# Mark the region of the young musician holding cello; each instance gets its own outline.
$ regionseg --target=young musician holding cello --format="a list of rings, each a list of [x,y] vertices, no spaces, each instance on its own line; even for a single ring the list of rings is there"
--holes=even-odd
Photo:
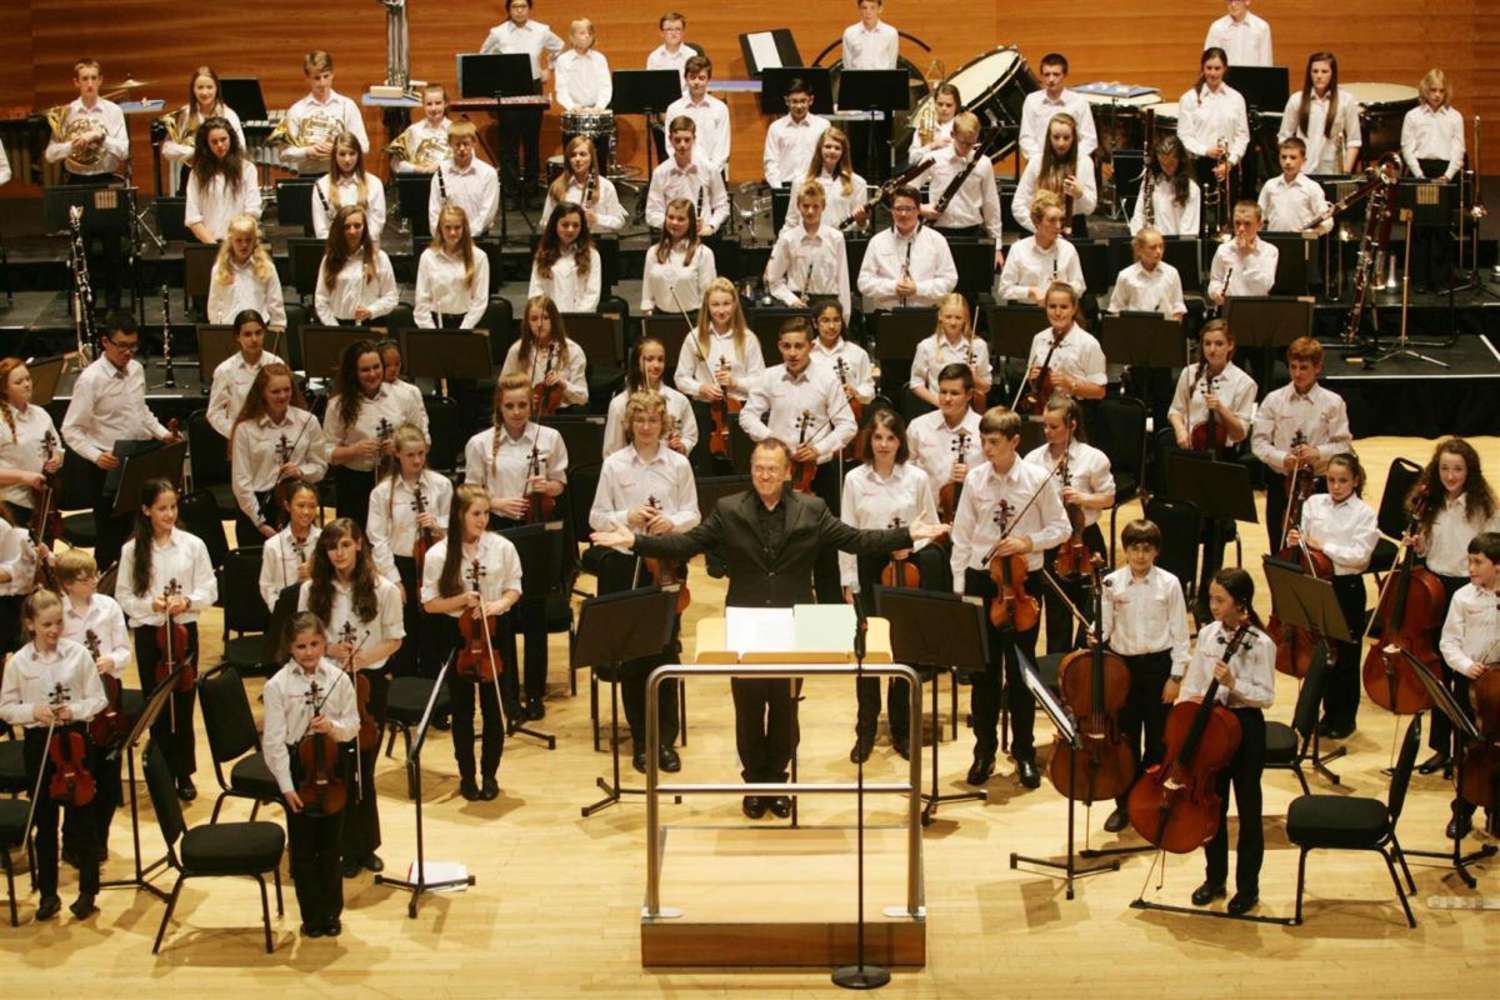
[[[85,647],[63,637],[63,602],[50,591],[38,590],[28,597],[22,611],[23,628],[30,639],[11,660],[0,684],[0,721],[24,727],[24,759],[34,827],[34,874],[40,896],[36,920],[49,920],[59,912],[58,879],[59,812],[63,814],[71,851],[79,870],[79,896],[69,909],[81,921],[96,912],[99,872],[92,781],[85,767],[84,725],[108,704],[98,672]],[[67,772],[80,769],[77,782],[69,782]]]
[[[522,597],[522,568],[516,548],[510,541],[487,529],[494,501],[482,486],[467,484],[457,487],[450,511],[447,536],[433,545],[426,558],[420,597],[439,637],[438,643],[445,656],[452,656],[447,678],[452,699],[452,732],[454,752],[461,779],[460,793],[466,801],[493,800],[500,794],[497,776],[506,734],[500,718],[499,673],[514,674],[515,660],[496,647],[502,619]],[[481,752],[477,776],[474,753],[474,714],[476,691],[482,717]]]
[[[983,460],[980,416],[971,406],[974,382],[971,368],[967,364],[949,363],[938,374],[937,409],[912,419],[906,431],[911,453],[911,460],[926,471],[938,496],[938,512],[941,520],[950,524],[957,509],[958,497],[969,471]]]
[[[327,654],[323,623],[312,612],[301,612],[290,623],[290,658],[264,686],[264,732],[262,742],[266,764],[285,799],[290,868],[295,885],[303,937],[339,937],[343,905],[341,842],[346,810],[339,796],[348,794],[340,778],[322,786],[313,782],[303,758],[309,757],[337,770],[340,746],[357,737],[360,722],[352,679]],[[310,789],[327,788],[323,801],[306,801]]]
[[[1027,577],[1043,568],[1044,552],[1066,541],[1071,530],[1055,478],[1046,470],[1022,460],[1018,452],[1023,418],[1005,407],[993,407],[982,418],[980,428],[986,462],[968,471],[953,523],[951,562],[954,592],[981,597],[990,605],[990,665],[974,679],[970,697],[976,748],[967,783],[976,787],[986,783],[995,768],[1002,671],[1012,730],[1011,747],[1021,783],[1032,790],[1040,786],[1040,773],[1036,765],[1033,738],[1035,701],[1022,679],[1018,651],[1034,662],[1039,616],[1037,593],[1041,584]]]
[[[235,528],[239,546],[262,544],[277,534],[287,513],[279,494],[284,494],[281,484],[293,478],[317,484],[327,472],[327,453],[322,426],[308,410],[289,368],[279,361],[265,366],[257,373],[229,433],[231,461],[231,485],[238,507]]]
[[[152,479],[143,484],[133,536],[121,549],[115,596],[132,629],[142,692],[150,692],[179,665],[183,669],[169,703],[152,726],[152,740],[163,749],[166,761],[175,779],[179,799],[190,803],[198,794],[191,777],[196,769],[196,741],[193,727],[199,615],[218,599],[217,582],[205,543],[198,537],[177,528],[179,493],[167,479]]]
[[[1493,673],[1500,669],[1500,532],[1486,531],[1476,535],[1467,545],[1468,583],[1453,595],[1442,630],[1440,649],[1447,667],[1452,671],[1454,695],[1467,710],[1476,685],[1485,684],[1493,706]],[[1448,839],[1459,839],[1471,830],[1475,803],[1461,788],[1453,803],[1453,817],[1447,830]],[[1479,723],[1485,739],[1493,741],[1498,734],[1484,730],[1483,720]],[[1492,822],[1500,803],[1491,799],[1490,816]]]
[[[319,536],[310,577],[299,589],[297,611],[309,611],[318,618],[326,641],[325,655],[354,685],[362,727],[370,720],[375,736],[371,746],[366,732],[360,735],[357,774],[341,836],[342,873],[345,878],[355,877],[362,868],[378,873],[385,868],[377,853],[381,840],[374,771],[385,720],[389,683],[385,663],[402,645],[406,635],[402,612],[402,598],[398,586],[376,573],[367,538],[357,524],[343,517],[328,524]]]

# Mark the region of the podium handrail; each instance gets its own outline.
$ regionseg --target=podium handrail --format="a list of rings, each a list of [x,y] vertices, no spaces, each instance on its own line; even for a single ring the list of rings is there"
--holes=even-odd
[[[659,779],[660,723],[657,693],[661,683],[668,678],[705,677],[792,679],[808,677],[853,676],[862,670],[857,663],[819,664],[772,663],[768,664],[675,664],[660,666],[649,676],[646,693],[646,733],[647,889],[643,917],[661,918],[660,887],[664,841],[661,830],[659,797],[663,794],[773,794],[801,793],[856,794],[860,786],[853,783],[809,783],[803,782],[662,784]],[[908,681],[909,712],[907,745],[911,750],[908,781],[864,785],[864,792],[907,795],[907,877],[906,914],[914,919],[922,915],[921,840],[921,681],[914,667],[895,663],[863,665],[864,675],[895,677]]]

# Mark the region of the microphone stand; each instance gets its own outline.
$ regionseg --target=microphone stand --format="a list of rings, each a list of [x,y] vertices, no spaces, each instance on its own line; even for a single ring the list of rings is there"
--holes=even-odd
[[[835,969],[831,977],[833,983],[841,988],[853,990],[866,990],[877,989],[889,983],[891,976],[886,968],[866,964],[865,937],[865,881],[864,764],[862,756],[857,765],[857,885],[856,964]],[[861,595],[857,595],[854,603],[857,619],[853,648],[856,661],[856,684],[861,684],[864,678],[864,665],[868,624]]]

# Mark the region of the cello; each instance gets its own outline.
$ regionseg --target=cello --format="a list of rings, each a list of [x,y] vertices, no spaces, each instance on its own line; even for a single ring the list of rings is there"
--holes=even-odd
[[[656,586],[663,590],[677,589],[676,612],[680,616],[691,603],[691,594],[687,585],[688,567],[687,563],[650,557],[642,557],[645,566],[655,582]],[[647,506],[659,512],[661,508],[658,499],[653,495],[647,498]]]
[[[952,524],[955,516],[963,484],[950,478],[939,490],[937,501],[939,518],[942,523]],[[951,441],[951,449],[955,454],[955,463],[962,463],[968,447],[969,431],[961,426]]]
[[[1448,600],[1440,579],[1424,567],[1417,566],[1409,539],[1415,535],[1430,499],[1423,484],[1412,495],[1410,519],[1393,567],[1381,586],[1375,609],[1364,634],[1368,636],[1379,622],[1380,639],[1368,649],[1362,667],[1363,687],[1373,702],[1397,714],[1413,714],[1433,707],[1429,694],[1412,671],[1413,662],[1419,663],[1434,676],[1442,677],[1442,657],[1431,637],[1443,622]]]
[[[339,760],[340,746],[332,733],[317,733],[312,730],[310,719],[308,729],[298,741],[295,759],[299,766],[299,778],[296,789],[297,797],[301,800],[305,814],[311,817],[332,816],[342,811],[347,803],[347,785],[340,771]],[[319,717],[327,698],[314,680],[305,698],[314,718]]]
[[[1311,631],[1303,627],[1284,625],[1274,610],[1264,629],[1276,645],[1275,670],[1302,680],[1309,672],[1318,642]],[[1320,579],[1333,581],[1334,569],[1331,559],[1323,552],[1309,548],[1299,533],[1298,544],[1285,546],[1275,556],[1280,561],[1297,564],[1304,574]],[[1308,494],[1300,490],[1289,499],[1283,537],[1301,523],[1301,513]]]
[[[1168,713],[1164,733],[1164,761],[1149,768],[1131,790],[1128,801],[1128,813],[1132,826],[1149,842],[1164,852],[1187,854],[1207,843],[1217,834],[1221,821],[1222,800],[1217,789],[1218,773],[1230,764],[1243,736],[1239,720],[1229,709],[1215,702],[1220,683],[1214,676],[1201,701],[1179,701]],[[1251,641],[1248,615],[1227,641],[1219,634],[1226,647],[1218,659],[1228,663],[1242,645]]]
[[[155,639],[160,656],[155,669],[155,683],[160,684],[168,679],[181,666],[174,688],[176,693],[186,693],[193,690],[197,677],[196,652],[188,653],[189,633],[186,625],[175,621],[172,614],[166,613],[164,623],[156,628]],[[166,602],[182,594],[182,588],[174,577],[166,584],[162,596]]]
[[[1496,828],[1496,807],[1500,802],[1500,639],[1478,659],[1486,665],[1485,671],[1470,683],[1470,693],[1481,738],[1467,749],[1460,766],[1462,774],[1458,790],[1461,797],[1476,806],[1482,806],[1489,812],[1491,832]]]

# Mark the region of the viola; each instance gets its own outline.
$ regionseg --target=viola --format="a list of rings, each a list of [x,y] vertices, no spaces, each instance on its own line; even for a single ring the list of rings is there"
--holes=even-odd
[[[1208,452],[1217,458],[1228,451],[1228,425],[1218,419],[1215,409],[1205,404],[1207,415],[1205,421],[1192,428],[1190,435],[1190,446],[1193,451]],[[1211,373],[1206,363],[1203,363],[1199,385],[1205,398],[1214,394],[1214,383],[1217,379]]]
[[[1432,638],[1447,614],[1447,594],[1436,575],[1415,564],[1415,554],[1404,539],[1395,566],[1383,582],[1370,627],[1372,631],[1378,621],[1380,640],[1369,648],[1362,666],[1363,686],[1373,702],[1397,714],[1413,714],[1433,707],[1429,694],[1411,669],[1414,660],[1435,676],[1441,678],[1443,659]],[[1407,535],[1415,535],[1428,500],[1424,486],[1414,494]]]
[[[951,524],[955,516],[962,489],[962,483],[950,479],[940,488],[937,502],[939,518],[943,523]],[[955,463],[962,463],[967,452],[969,433],[966,428],[959,428],[950,446],[955,454]]]
[[[1318,644],[1314,634],[1304,627],[1285,625],[1273,611],[1265,630],[1276,645],[1277,654],[1275,668],[1279,672],[1301,679],[1309,672],[1315,650]],[[1331,560],[1325,553],[1310,548],[1303,543],[1285,547],[1277,553],[1276,559],[1300,565],[1304,573],[1318,579],[1333,580],[1334,568]],[[1301,524],[1301,512],[1307,496],[1299,492],[1289,503],[1286,524]]]
[[[189,653],[189,633],[186,625],[176,621],[173,615],[167,614],[162,625],[158,626],[155,636],[160,655],[155,670],[155,680],[157,684],[164,682],[179,666],[183,667],[174,687],[174,692],[185,693],[193,690],[197,677],[196,653]],[[183,593],[180,585],[174,577],[167,583],[162,597],[168,600]]]
[[[297,743],[297,756],[300,777],[296,791],[306,815],[314,817],[337,815],[347,805],[347,786],[339,767],[339,744],[332,733],[316,733],[310,728]],[[321,714],[326,697],[313,681],[307,696],[315,717]]]
[[[1133,827],[1149,842],[1161,850],[1179,854],[1190,853],[1214,838],[1220,826],[1222,801],[1217,789],[1218,774],[1231,762],[1243,736],[1238,718],[1228,709],[1215,703],[1219,684],[1216,676],[1210,683],[1201,701],[1179,701],[1168,713],[1164,736],[1165,751],[1162,763],[1150,767],[1130,791],[1127,810]],[[1242,645],[1250,641],[1248,620],[1236,629],[1219,658],[1228,663]]]
[[[89,740],[97,747],[111,749],[124,741],[134,724],[135,719],[125,714],[122,708],[123,685],[111,672],[99,676],[107,697],[107,706],[88,723]],[[92,629],[86,629],[83,642],[93,660],[97,660],[100,652],[100,641]]]
[[[1082,538],[1086,526],[1082,507],[1064,502],[1064,507],[1070,523],[1071,530],[1069,538],[1057,549],[1054,558],[1054,572],[1065,578],[1075,578],[1088,573],[1093,562],[1094,555]],[[1068,455],[1065,451],[1057,469],[1063,487],[1071,486],[1071,478],[1068,466]]]
[[[547,384],[544,376],[553,373],[556,351],[556,343],[548,345],[546,363],[543,381],[534,386],[532,392],[532,413],[538,418],[554,415],[562,406],[564,390],[564,383]]]
[[[687,563],[651,557],[643,557],[644,564],[656,586],[664,590],[677,589],[677,597],[675,606],[677,615],[684,613],[692,599],[687,583],[688,569]],[[647,506],[660,511],[660,503],[654,496],[648,496]]]
[[[528,520],[532,523],[543,523],[552,520],[556,505],[556,498],[537,490],[528,495]],[[538,445],[534,444],[528,458],[528,481],[541,476],[542,462]]]
[[[48,795],[56,802],[71,806],[86,806],[94,800],[96,789],[94,778],[87,768],[87,745],[82,731],[78,728],[69,727],[53,734],[48,746],[48,756],[52,766]]]
[[[846,460],[863,463],[866,446],[866,436],[858,430],[844,450]],[[857,397],[846,393],[847,403],[857,428],[861,426],[864,406]],[[841,390],[846,390],[850,383],[848,366],[843,356],[836,359],[834,368],[840,382]]]
[[[423,527],[417,530],[412,552],[417,580],[422,578],[426,555],[435,541],[432,529]],[[427,513],[425,496],[419,479],[413,490],[412,506],[418,518]]]
[[[492,643],[492,630],[498,626],[498,617],[483,615],[481,607],[465,612],[459,619],[459,628],[462,639],[455,666],[459,675],[479,682],[496,684],[498,693],[498,676],[503,670],[503,662],[496,657]],[[481,582],[486,571],[476,557],[469,566],[467,573],[473,591],[482,596]]]
[[[792,465],[792,477],[793,487],[796,492],[807,494],[812,493],[812,483],[817,471],[817,462],[804,462],[793,460]],[[796,422],[798,437],[797,445],[794,451],[807,443],[807,433],[814,421],[813,413],[805,410]]]
[[[885,587],[915,589],[921,586],[921,577],[919,568],[909,555],[898,558],[894,553],[880,572],[880,584]],[[887,527],[894,529],[904,526],[905,522],[899,517],[892,517]]]

